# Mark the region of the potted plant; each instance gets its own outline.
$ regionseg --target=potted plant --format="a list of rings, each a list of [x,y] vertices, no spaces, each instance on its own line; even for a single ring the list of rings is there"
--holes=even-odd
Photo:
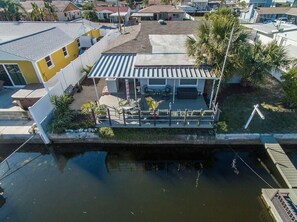
[[[155,100],[151,97],[147,97],[145,98],[150,111],[154,118],[157,116],[156,111],[159,106],[163,101],[164,100],[157,101]]]
[[[103,104],[100,105],[99,105],[95,108],[95,112],[96,116],[100,119],[106,118],[107,116],[107,106]]]

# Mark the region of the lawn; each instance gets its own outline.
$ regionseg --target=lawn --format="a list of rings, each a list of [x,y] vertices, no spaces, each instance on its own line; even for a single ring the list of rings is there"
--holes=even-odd
[[[284,94],[280,84],[276,80],[269,76],[267,76],[264,83],[257,87],[250,87],[245,88],[238,85],[228,86],[220,92],[219,107],[222,111],[220,121],[224,121],[227,123],[228,133],[297,133],[297,117],[296,110],[287,109],[283,106],[282,101]],[[247,121],[252,111],[255,104],[259,104],[259,107],[265,116],[265,120],[262,120],[256,113],[248,129],[244,131],[243,127]]]

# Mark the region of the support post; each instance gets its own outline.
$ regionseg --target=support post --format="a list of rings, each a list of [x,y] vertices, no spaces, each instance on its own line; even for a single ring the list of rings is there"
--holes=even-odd
[[[176,85],[176,79],[174,79],[173,93],[173,105],[175,101],[175,97]]]
[[[188,109],[185,110],[184,122],[184,126],[186,126],[187,117]]]
[[[212,105],[212,101],[214,92],[214,88],[216,80],[214,79],[213,81],[211,94],[209,102],[209,109],[211,109]]]
[[[171,120],[172,114],[172,110],[170,108],[169,113],[169,126],[171,126]]]
[[[137,100],[137,94],[136,83],[136,79],[134,77],[134,88],[135,100]]]
[[[124,124],[125,127],[126,125],[126,120],[125,115],[125,111],[126,110],[122,109],[123,118]]]
[[[154,126],[156,126],[156,110],[153,111],[154,122]]]
[[[112,126],[111,118],[110,113],[110,111],[108,107],[107,110],[109,122],[109,125]]]
[[[99,103],[99,96],[98,91],[96,85],[95,79],[93,78],[92,77],[93,81],[93,82],[95,90],[97,100]]]
[[[139,122],[139,126],[141,126],[141,112],[139,108],[138,111],[138,116]]]

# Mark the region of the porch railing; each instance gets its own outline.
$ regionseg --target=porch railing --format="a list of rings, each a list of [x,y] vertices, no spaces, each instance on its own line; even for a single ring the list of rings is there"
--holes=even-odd
[[[173,111],[169,109],[160,110],[153,111],[136,109],[132,110],[118,109],[111,108],[107,108],[105,113],[100,115],[96,115],[96,122],[98,126],[123,127],[160,127],[169,128],[167,127],[180,128],[186,127],[193,128],[213,128],[215,123],[218,119],[218,113],[216,109],[210,110],[187,110],[189,109]]]

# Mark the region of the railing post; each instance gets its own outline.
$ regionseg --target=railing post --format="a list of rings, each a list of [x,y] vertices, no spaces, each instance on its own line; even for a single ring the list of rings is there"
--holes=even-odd
[[[154,122],[154,126],[156,126],[156,110],[153,111]]]
[[[125,111],[126,110],[122,109],[123,118],[124,124],[125,127],[126,125],[126,120],[125,115]]]
[[[185,109],[184,123],[184,127],[186,125],[187,117],[188,109]]]
[[[97,123],[96,118],[96,117],[95,113],[93,108],[92,107],[91,112],[92,116],[96,126]]]
[[[111,118],[110,113],[110,111],[108,107],[107,110],[109,121],[109,125],[112,126]]]
[[[141,126],[141,112],[139,108],[138,111],[138,116],[139,122],[139,126]]]
[[[172,110],[170,108],[169,113],[169,126],[171,126],[171,120],[172,114]]]

